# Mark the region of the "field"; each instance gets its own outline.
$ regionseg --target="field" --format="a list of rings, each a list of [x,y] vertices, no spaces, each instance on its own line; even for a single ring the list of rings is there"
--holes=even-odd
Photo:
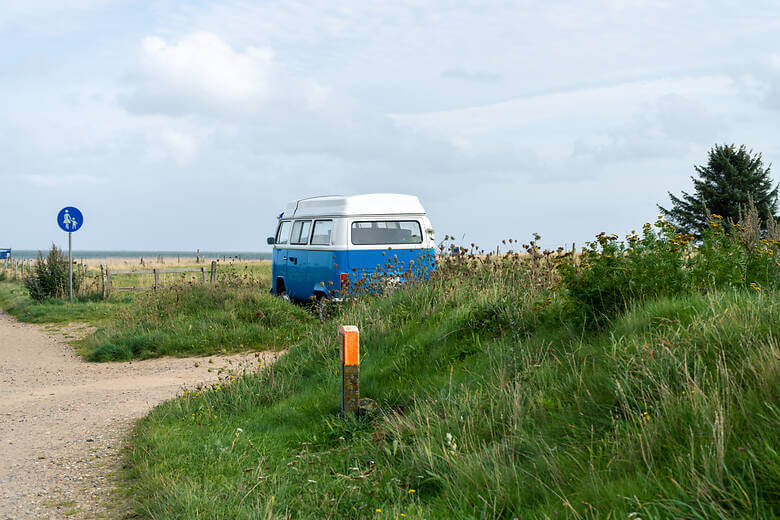
[[[542,251],[533,242],[520,248],[525,254],[484,255],[477,249],[449,248],[431,277],[385,294],[366,295],[338,309],[328,321],[319,321],[310,310],[275,299],[249,281],[223,287],[184,284],[174,289],[133,296],[132,302],[108,302],[121,307],[81,348],[90,359],[120,359],[174,353],[245,349],[287,349],[287,353],[275,364],[259,372],[228,371],[220,383],[162,404],[139,424],[126,455],[128,484],[137,514],[147,518],[427,518],[651,519],[776,518],[780,515],[780,349],[778,238],[750,239],[749,233],[726,232],[716,221],[701,243],[679,236],[662,220],[623,240],[602,233],[579,255]],[[340,418],[338,325],[352,323],[361,329],[361,395],[368,399],[359,418]]]

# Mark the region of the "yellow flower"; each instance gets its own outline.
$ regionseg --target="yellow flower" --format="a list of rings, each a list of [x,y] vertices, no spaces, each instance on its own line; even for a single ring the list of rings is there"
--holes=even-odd
[[[383,511],[380,509],[375,509],[375,512],[380,513]]]
[[[412,494],[416,492],[415,489],[409,489],[408,493]]]

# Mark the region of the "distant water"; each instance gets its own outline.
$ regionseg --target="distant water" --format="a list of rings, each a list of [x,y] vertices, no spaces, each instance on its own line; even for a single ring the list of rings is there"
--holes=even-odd
[[[74,250],[72,255],[76,259],[113,258],[142,258],[153,260],[159,256],[170,258],[194,259],[198,254],[194,251],[128,251]],[[271,252],[247,252],[225,251],[200,251],[200,256],[207,259],[226,258],[224,259],[246,260],[271,259]],[[18,250],[14,249],[12,252],[13,257],[19,259],[36,259],[38,256],[38,250]],[[47,250],[43,250],[44,256]]]

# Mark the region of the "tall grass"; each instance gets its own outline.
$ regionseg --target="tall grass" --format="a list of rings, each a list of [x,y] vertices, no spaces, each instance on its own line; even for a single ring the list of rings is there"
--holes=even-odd
[[[74,296],[74,302],[70,305],[66,300],[51,298],[38,302],[34,301],[30,296],[29,290],[19,282],[11,281],[0,281],[0,308],[24,322],[37,323],[52,323],[85,322],[94,325],[98,325],[108,322],[123,307],[129,305],[132,301],[132,295],[126,294],[114,297],[107,301],[101,301],[97,296]]]
[[[777,518],[780,499],[780,387],[780,301],[777,296],[777,242],[741,243],[738,234],[713,235],[713,242],[697,248],[660,227],[622,243],[604,234],[579,256],[540,250],[533,241],[520,253],[485,255],[477,248],[451,248],[430,276],[386,295],[370,293],[345,307],[328,323],[290,315],[300,329],[289,352],[273,366],[183,396],[159,407],[140,423],[127,458],[139,514],[152,518],[633,518]],[[340,419],[337,324],[357,324],[361,330],[361,393],[375,402],[358,418]],[[739,270],[733,271],[720,261],[739,262]]]
[[[223,352],[262,349],[281,350],[295,344],[306,330],[307,324],[316,319],[310,312],[273,297],[268,293],[269,285],[267,278],[259,279],[252,273],[239,271],[235,273],[222,273],[215,284],[186,283],[173,286],[160,291],[136,296],[133,304],[121,309],[110,323],[80,343],[80,349],[87,359],[93,361],[125,360],[170,355],[202,355]]]

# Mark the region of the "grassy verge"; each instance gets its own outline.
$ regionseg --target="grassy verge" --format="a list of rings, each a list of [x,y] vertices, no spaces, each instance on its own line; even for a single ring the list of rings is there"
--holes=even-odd
[[[96,333],[74,343],[80,354],[89,361],[120,361],[169,355],[178,356],[205,355],[217,353],[261,349],[281,350],[297,342],[314,318],[310,311],[269,296],[270,264],[266,262],[240,263],[233,262],[219,266],[214,284],[201,284],[199,273],[161,275],[160,282],[167,287],[157,292],[114,292],[109,300],[103,301],[96,296],[79,298],[72,304],[53,299],[38,303],[33,301],[22,284],[13,282],[0,282],[0,307],[22,321],[37,323],[62,323],[82,321],[98,326]],[[149,287],[154,283],[154,277],[148,274],[136,275],[123,274],[113,276],[114,287],[128,286]]]
[[[282,360],[265,371],[165,403],[139,424],[128,458],[139,514],[159,518],[777,518],[780,493],[780,434],[779,367],[780,302],[775,291],[729,290],[658,297],[636,304],[601,328],[583,328],[565,319],[565,303],[520,288],[507,271],[438,278],[397,292],[390,298],[365,298],[331,323],[309,323],[300,341]],[[361,394],[375,401],[377,407],[358,419],[339,419],[338,323],[356,323],[362,330]]]
[[[98,361],[140,359],[165,355],[186,356],[258,349],[282,350],[297,342],[306,330],[307,324],[316,320],[311,312],[271,296],[264,286],[186,284],[152,294],[138,295],[132,305],[119,310],[110,322],[79,343],[80,352],[87,360]]]
[[[76,298],[72,305],[65,301],[52,299],[41,303],[36,302],[31,299],[27,290],[21,283],[4,281],[0,284],[0,308],[24,322],[35,323],[63,323],[79,321],[97,325],[115,316],[118,311],[132,303],[133,297],[128,294],[113,298],[106,302],[89,297],[85,298]]]

